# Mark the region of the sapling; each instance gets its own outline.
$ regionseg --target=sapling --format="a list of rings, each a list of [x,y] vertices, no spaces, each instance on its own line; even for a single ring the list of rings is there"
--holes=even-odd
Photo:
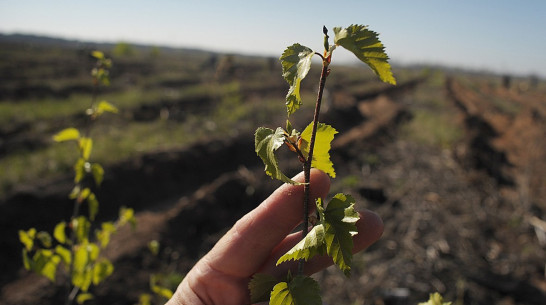
[[[318,216],[312,223],[312,227],[309,231],[310,197],[310,172],[312,167],[321,170],[335,179],[336,174],[329,153],[334,135],[338,133],[333,127],[319,121],[320,110],[324,88],[329,75],[333,52],[339,47],[345,48],[370,67],[383,82],[395,85],[396,81],[392,74],[387,55],[377,33],[362,25],[352,25],[346,28],[334,27],[334,44],[330,45],[327,27],[323,27],[324,41],[324,49],[322,54],[297,43],[290,46],[285,50],[280,58],[283,76],[290,86],[286,98],[287,118],[299,109],[303,102],[300,93],[301,83],[310,70],[312,57],[316,55],[323,61],[313,119],[302,132],[296,130],[288,119],[285,128],[279,127],[275,130],[264,127],[258,128],[255,133],[255,151],[264,163],[266,174],[283,182],[302,186],[304,190],[301,241],[277,260],[277,265],[291,260],[298,261],[298,268],[295,274],[288,273],[285,278],[280,279],[264,274],[255,274],[249,285],[252,303],[267,301],[274,305],[304,304],[313,305],[322,305],[319,284],[312,278],[305,275],[305,262],[317,255],[328,255],[347,277],[351,270],[353,241],[352,237],[358,233],[356,225],[360,215],[354,209],[355,200],[349,195],[338,193],[326,204],[319,198],[315,203]],[[304,183],[299,183],[287,177],[280,169],[275,153],[282,145],[286,145],[301,162],[304,174]]]
[[[68,197],[74,201],[72,216],[68,222],[62,221],[55,226],[52,234],[45,231],[38,232],[35,228],[19,231],[19,237],[24,246],[22,251],[24,267],[46,277],[54,283],[59,277],[56,270],[64,271],[63,275],[67,288],[67,292],[65,300],[66,305],[72,304],[75,299],[79,305],[94,297],[88,290],[93,285],[98,285],[113,272],[114,266],[107,258],[100,256],[101,252],[109,243],[112,234],[116,232],[119,227],[128,223],[135,225],[134,210],[127,208],[121,208],[118,221],[114,222],[93,223],[99,210],[99,202],[93,190],[101,185],[104,177],[104,169],[100,164],[91,161],[91,156],[93,141],[90,135],[93,124],[97,119],[105,113],[117,113],[118,109],[107,101],[97,101],[99,85],[109,85],[109,70],[112,64],[111,60],[99,51],[95,51],[91,54],[97,61],[91,72],[93,83],[93,90],[91,106],[86,112],[87,122],[81,131],[72,127],[64,129],[53,136],[55,142],[74,142],[79,157],[74,165],[74,186]],[[97,226],[94,238],[90,236],[92,225]],[[87,208],[86,216],[81,210],[86,204]]]

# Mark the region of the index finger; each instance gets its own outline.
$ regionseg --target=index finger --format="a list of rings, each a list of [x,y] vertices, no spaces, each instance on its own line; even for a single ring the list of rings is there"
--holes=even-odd
[[[207,255],[206,260],[215,269],[229,275],[241,277],[247,277],[255,273],[267,260],[276,246],[302,221],[303,213],[303,201],[304,195],[303,186],[284,184],[273,193],[261,204],[238,221],[219,241]],[[312,208],[317,197],[324,198],[329,193],[330,181],[326,174],[314,168],[311,172],[310,201]],[[299,173],[293,180],[303,182],[303,174]]]

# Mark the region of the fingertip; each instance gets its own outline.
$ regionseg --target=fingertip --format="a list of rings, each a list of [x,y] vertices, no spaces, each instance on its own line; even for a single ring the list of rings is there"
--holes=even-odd
[[[327,196],[329,192],[330,188],[330,179],[328,175],[322,171],[317,169],[312,168],[310,174],[311,186],[311,190],[313,197],[317,198],[319,197],[323,198]]]
[[[359,233],[354,237],[354,253],[358,252],[368,247],[374,243],[382,236],[384,229],[384,225],[381,217],[377,214],[368,210],[359,212],[361,218],[357,221],[356,225]]]

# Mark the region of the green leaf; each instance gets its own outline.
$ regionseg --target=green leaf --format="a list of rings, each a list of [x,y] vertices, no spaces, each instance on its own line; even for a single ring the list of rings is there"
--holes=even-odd
[[[100,186],[103,180],[104,176],[104,171],[103,167],[99,164],[97,163],[93,163],[91,166],[91,172],[93,176],[95,182],[97,186]]]
[[[60,222],[55,226],[53,234],[54,238],[60,243],[62,244],[66,243],[67,238],[65,228],[66,230],[66,222]]]
[[[57,253],[65,264],[67,266],[69,266],[71,262],[71,251],[66,248],[60,245],[57,245],[55,248],[55,253]]]
[[[90,223],[85,216],[79,216],[79,217],[72,220],[72,228],[76,234],[77,242],[81,243],[88,240],[89,232],[91,225]]]
[[[80,151],[81,156],[85,161],[89,160],[93,145],[93,141],[91,138],[87,137],[83,137],[79,139],[78,143]]]
[[[377,33],[368,29],[367,26],[359,25],[352,25],[346,28],[342,28],[338,27],[334,28],[335,36],[334,41],[335,45],[341,46],[353,53],[358,58],[369,66],[379,77],[383,81],[395,85],[396,81],[392,74],[391,67],[388,62],[389,58],[385,52],[384,46],[379,39]]]
[[[33,258],[34,263],[31,265],[33,270],[39,274],[44,276],[50,280],[50,281],[55,282],[55,278],[56,274],[57,266],[61,260],[59,256],[53,253],[53,251],[46,249],[38,249]]]
[[[167,300],[171,298],[173,294],[173,292],[169,289],[158,285],[154,285],[150,287],[154,293],[166,299]]]
[[[329,152],[331,148],[331,143],[334,139],[334,135],[338,133],[334,128],[329,125],[322,123],[318,123],[317,128],[317,132],[315,140],[315,145],[313,153],[312,167],[316,168],[328,174],[333,178],[335,178],[336,174],[331,160]],[[309,144],[311,140],[312,129],[313,127],[313,122],[311,122],[302,133],[301,137],[303,140],[300,148],[307,158],[309,151]]]
[[[103,52],[96,50],[94,51],[92,51],[91,56],[92,56],[97,59],[104,59],[105,57]]]
[[[144,293],[139,296],[139,301],[137,305],[151,305],[152,295],[145,293]]]
[[[99,209],[99,203],[97,199],[95,194],[91,192],[87,198],[88,207],[89,213],[89,217],[91,221],[94,221]]]
[[[52,238],[50,234],[48,232],[44,231],[41,231],[37,233],[36,237],[41,243],[45,248],[51,248],[52,244]]]
[[[103,224],[102,222],[102,226],[101,230],[97,230],[96,233],[97,240],[99,241],[101,248],[104,248],[109,244],[111,235],[112,234],[116,231],[116,228],[114,224],[110,222],[104,222]]]
[[[272,291],[274,287],[279,281],[274,277],[270,275],[261,273],[256,273],[252,278],[250,282],[248,287],[250,291],[251,299],[251,304],[268,301],[270,297]]]
[[[23,265],[26,270],[31,270],[32,268],[32,263],[33,263],[28,254],[28,253],[27,249],[23,248],[22,251],[22,255]]]
[[[262,160],[265,166],[265,171],[267,175],[284,182],[296,185],[301,185],[301,183],[294,181],[283,174],[279,168],[278,161],[275,155],[275,151],[284,144],[285,136],[284,130],[280,127],[274,132],[272,129],[261,127],[256,130],[255,137],[255,150],[257,154]]]
[[[286,101],[288,115],[290,115],[300,108],[302,102],[300,94],[300,83],[306,76],[311,66],[311,59],[315,52],[309,48],[296,43],[286,49],[280,58],[282,67],[283,76],[290,86],[288,93],[286,97]]]
[[[352,256],[353,242],[352,237],[358,232],[355,224],[359,218],[359,214],[355,211],[354,206],[355,202],[353,198],[349,195],[337,193],[324,210],[320,197],[317,201],[317,209],[321,217],[321,222],[324,226],[326,247],[328,255],[333,258],[334,263],[344,272],[346,276],[350,275]]]
[[[320,295],[320,291],[318,283],[310,277],[304,276],[297,276],[288,282],[281,282],[275,285],[271,294],[270,305],[322,305],[322,301]]]
[[[122,207],[120,208],[119,217],[119,225],[122,226],[128,223],[130,224],[133,229],[136,227],[136,219],[134,215],[134,210],[130,208]]]
[[[103,281],[109,276],[113,273],[114,267],[112,263],[108,260],[104,259],[94,265],[93,272],[93,285],[97,285]]]
[[[60,142],[72,140],[77,140],[80,138],[80,134],[78,130],[75,128],[66,128],[53,136],[53,140],[57,142]]]
[[[86,244],[80,244],[76,249],[74,255],[74,261],[73,265],[74,271],[81,273],[84,272],[88,265],[89,261],[89,252],[86,246]]]
[[[74,166],[75,175],[74,182],[77,183],[81,182],[82,180],[85,176],[86,170],[85,171],[85,166],[87,162],[83,158],[79,158],[76,162]],[[74,199],[76,198],[80,191],[80,187],[75,187],[72,192],[70,196],[74,195],[75,193],[73,192],[76,192],[76,197],[72,198]]]
[[[148,248],[153,255],[156,256],[158,255],[160,246],[159,242],[157,240],[153,240],[148,243]]]
[[[36,236],[36,230],[35,228],[31,228],[27,231],[21,230],[19,230],[19,238],[20,242],[24,245],[27,251],[31,251],[34,245],[34,240]]]
[[[86,301],[91,300],[94,298],[93,294],[89,293],[80,293],[76,298],[76,302],[79,304],[84,304]]]
[[[443,297],[437,292],[429,295],[429,300],[426,302],[422,302],[418,304],[420,305],[449,305],[453,302],[443,302]]]
[[[99,115],[103,114],[104,112],[117,113],[118,113],[118,108],[106,101],[101,101],[97,106],[96,110],[96,114]]]
[[[296,260],[303,259],[307,261],[315,255],[318,254],[322,254],[326,253],[325,242],[325,235],[324,226],[320,224],[313,227],[308,233],[304,239],[303,239],[290,250],[279,259],[276,264],[277,265],[289,260]]]

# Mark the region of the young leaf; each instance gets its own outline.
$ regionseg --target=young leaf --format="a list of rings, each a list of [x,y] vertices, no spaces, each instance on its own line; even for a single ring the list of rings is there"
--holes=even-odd
[[[91,55],[95,58],[101,60],[99,59],[104,59],[105,57],[103,52],[96,50],[94,51],[92,51]]]
[[[95,182],[97,186],[100,186],[103,180],[104,176],[104,170],[102,166],[98,163],[93,163],[91,166],[91,172],[93,176]]]
[[[453,302],[443,302],[443,297],[437,292],[429,295],[429,300],[426,302],[422,302],[417,305],[449,305]]]
[[[315,145],[313,154],[312,167],[319,169],[331,176],[334,179],[336,175],[329,153],[331,147],[331,143],[334,138],[334,135],[338,133],[334,128],[329,125],[322,123],[318,123],[317,128],[317,132],[315,140]],[[307,158],[309,151],[309,145],[311,138],[313,123],[312,121],[302,133],[301,136],[303,140],[300,148]]]
[[[318,283],[310,277],[300,275],[295,277],[288,282],[281,282],[274,286],[270,300],[270,305],[322,305],[322,301],[320,295],[320,291]]]
[[[19,232],[19,238],[20,242],[24,245],[26,250],[30,252],[33,247],[34,244],[34,240],[36,236],[36,228],[32,228],[27,231],[21,230]]]
[[[283,72],[283,76],[290,86],[290,88],[286,97],[286,101],[288,115],[290,115],[300,108],[302,103],[300,93],[300,83],[306,76],[311,66],[311,59],[315,52],[309,48],[296,43],[286,49],[280,58]]]
[[[85,161],[89,160],[93,144],[93,140],[91,138],[85,137],[81,137],[78,142],[81,155],[81,156]]]
[[[95,194],[91,192],[87,198],[88,208],[89,213],[89,217],[91,221],[94,221],[99,209],[99,203],[97,199]]]
[[[284,144],[285,137],[283,129],[279,127],[276,131],[265,127],[261,127],[256,130],[255,137],[255,150],[257,154],[262,160],[265,165],[265,173],[274,178],[283,181],[283,182],[297,185],[301,184],[289,178],[282,173],[279,167],[277,159],[274,153],[280,147]]]
[[[28,254],[28,253],[27,249],[23,248],[22,253],[22,255],[23,265],[26,270],[31,270],[33,266],[33,262],[30,258]]]
[[[122,207],[120,208],[119,217],[119,225],[122,226],[128,223],[130,224],[133,229],[136,227],[136,219],[134,215],[134,210],[130,208]]]
[[[76,302],[81,305],[82,303],[83,305],[86,301],[91,300],[94,298],[93,294],[89,293],[80,293],[76,298]]]
[[[313,227],[308,233],[304,239],[303,239],[290,250],[285,254],[279,258],[276,264],[277,265],[289,260],[296,260],[303,259],[307,261],[312,257],[317,254],[322,254],[326,253],[325,242],[325,235],[324,226],[320,224]]]
[[[75,173],[74,182],[77,183],[81,182],[84,177],[86,172],[85,167],[86,162],[83,158],[79,158],[74,165],[74,169]],[[72,195],[77,195],[73,198],[75,199],[81,190],[81,188],[77,187],[76,186],[71,194]],[[73,192],[76,191],[76,193]]]
[[[85,216],[80,216],[77,218],[72,220],[72,228],[76,234],[77,241],[80,243],[88,240],[88,236],[91,225],[90,223]]]
[[[98,115],[102,115],[104,112],[117,113],[118,113],[118,108],[106,101],[101,101],[97,106],[96,110],[96,114]]]
[[[67,266],[69,266],[71,261],[71,255],[70,250],[67,249],[67,248],[60,246],[62,245],[57,245],[55,248],[55,253],[59,255],[59,256],[65,264]]]
[[[96,231],[96,237],[97,239],[100,243],[101,248],[104,248],[109,244],[111,235],[116,231],[116,228],[114,224],[110,222],[104,222],[101,229]]]
[[[46,249],[41,249],[36,252],[33,258],[34,263],[32,264],[33,270],[39,274],[44,276],[49,279],[53,282],[55,282],[55,278],[56,274],[57,266],[61,260],[59,256],[53,253],[53,251]]]
[[[104,259],[94,265],[93,272],[93,283],[94,285],[98,285],[100,283],[105,279],[113,273],[114,267],[112,263],[108,260]]]
[[[270,275],[261,273],[258,273],[254,275],[249,283],[249,287],[251,298],[251,304],[268,301],[270,297],[272,291],[274,287],[279,281],[274,277]]]
[[[51,248],[52,244],[52,238],[50,234],[48,232],[44,231],[40,231],[36,236],[37,239],[40,240],[41,244],[46,248]]]
[[[317,201],[317,208],[321,217],[321,221],[324,225],[326,246],[328,255],[333,258],[334,263],[344,272],[346,276],[350,275],[353,245],[352,236],[357,234],[357,229],[355,224],[359,218],[359,214],[354,209],[355,200],[349,195],[339,193],[334,196],[325,209],[322,205],[320,198]]]
[[[66,241],[66,234],[65,230],[66,226],[66,222],[60,222],[55,226],[53,234],[54,237],[59,243],[64,244]]]
[[[391,67],[388,62],[389,58],[385,52],[384,46],[378,38],[378,33],[370,30],[366,26],[360,25],[352,25],[347,28],[342,28],[338,27],[334,28],[335,35],[334,40],[335,45],[341,46],[353,53],[358,58],[369,66],[379,77],[383,81],[395,85],[396,81],[392,74]]]
[[[66,128],[53,136],[53,140],[57,142],[60,142],[72,140],[78,140],[80,136],[80,135],[79,131],[75,128]]]

